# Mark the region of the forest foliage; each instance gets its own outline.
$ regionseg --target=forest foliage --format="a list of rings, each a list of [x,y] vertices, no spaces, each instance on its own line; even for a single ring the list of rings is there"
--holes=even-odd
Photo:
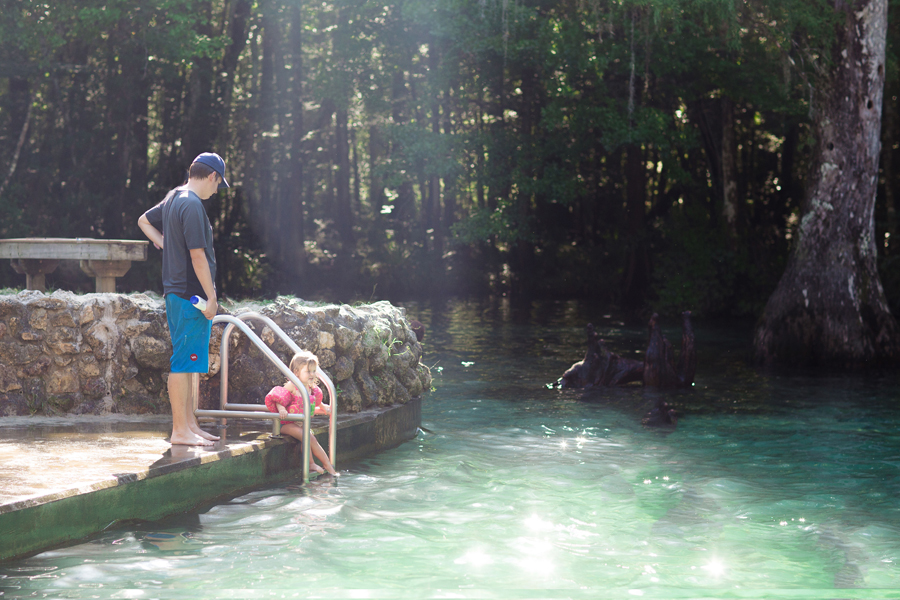
[[[336,299],[508,294],[517,297],[580,297],[625,308],[673,312],[689,308],[700,314],[758,315],[781,276],[801,210],[817,75],[826,69],[834,23],[825,0],[418,0],[78,0],[0,0],[0,237],[85,237],[142,239],[136,219],[183,179],[191,158],[206,150],[224,155],[233,187],[214,196],[207,205],[215,233],[219,292],[233,297],[285,294]],[[899,131],[896,2],[890,4],[881,173],[876,219],[881,278],[895,313],[900,306],[896,203]],[[133,266],[119,288],[160,290],[159,254],[151,250],[151,261]],[[92,282],[62,269],[50,285],[88,290]],[[21,286],[21,276],[0,268],[0,286]]]

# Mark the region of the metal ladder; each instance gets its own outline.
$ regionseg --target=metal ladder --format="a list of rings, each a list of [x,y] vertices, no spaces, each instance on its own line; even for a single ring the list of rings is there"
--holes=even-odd
[[[280,436],[282,418],[276,413],[270,413],[264,404],[228,404],[228,343],[235,328],[240,329],[260,350],[299,390],[304,401],[304,406],[309,406],[309,395],[306,388],[260,337],[251,330],[246,322],[252,320],[259,321],[270,328],[294,353],[302,351],[298,345],[276,324],[270,318],[255,312],[248,312],[237,316],[225,315],[214,316],[213,323],[227,323],[222,338],[220,348],[220,410],[199,409],[199,399],[196,393],[199,381],[199,374],[194,374],[192,401],[195,416],[206,418],[234,418],[272,420],[272,436]],[[323,384],[327,393],[331,410],[329,426],[329,455],[332,465],[336,467],[337,397],[333,383],[322,369],[318,367],[316,375]],[[303,482],[309,482],[310,438],[310,415],[308,410],[301,415],[288,414],[284,420],[303,422],[302,458],[303,466]]]

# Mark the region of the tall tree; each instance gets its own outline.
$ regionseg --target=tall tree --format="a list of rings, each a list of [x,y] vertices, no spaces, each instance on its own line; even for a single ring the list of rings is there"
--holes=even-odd
[[[755,335],[755,352],[760,361],[772,364],[794,363],[851,366],[881,359],[900,358],[900,330],[888,307],[876,267],[874,211],[878,168],[888,2],[884,0],[834,1],[835,35],[831,48],[830,64],[820,74],[815,95],[814,133],[816,146],[810,167],[806,199],[797,237],[785,271],[760,320]]]

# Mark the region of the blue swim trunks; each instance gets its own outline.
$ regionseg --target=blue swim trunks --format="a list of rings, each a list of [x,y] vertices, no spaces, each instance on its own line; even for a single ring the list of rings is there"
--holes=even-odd
[[[209,369],[209,347],[212,321],[207,319],[200,310],[195,307],[187,300],[181,298],[174,294],[167,294],[166,299],[166,314],[173,346],[173,352],[170,362],[172,373],[207,373]]]

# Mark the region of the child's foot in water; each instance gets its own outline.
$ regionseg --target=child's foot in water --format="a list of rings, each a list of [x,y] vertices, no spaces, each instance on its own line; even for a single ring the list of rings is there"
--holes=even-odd
[[[317,464],[313,462],[310,463],[310,468],[320,475],[324,474],[325,470],[320,466]]]

